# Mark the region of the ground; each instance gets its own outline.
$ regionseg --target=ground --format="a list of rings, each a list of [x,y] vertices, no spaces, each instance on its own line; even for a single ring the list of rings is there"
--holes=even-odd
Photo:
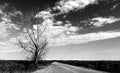
[[[55,62],[54,61],[51,65],[43,69],[39,70],[37,70],[34,72],[32,73],[108,73],[106,72],[98,71],[90,69],[79,67],[74,66],[66,64]]]

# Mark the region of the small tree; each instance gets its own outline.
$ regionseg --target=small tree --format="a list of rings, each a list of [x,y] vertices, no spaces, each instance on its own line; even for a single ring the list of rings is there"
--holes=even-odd
[[[39,18],[35,18],[34,16],[26,15],[28,16],[22,17],[22,20],[25,21],[21,23],[25,23],[24,22],[26,23],[27,21],[28,24],[33,26],[33,24],[36,28],[35,29],[31,28],[29,29],[25,29],[25,36],[21,36],[25,39],[18,38],[20,39],[18,39],[19,43],[18,43],[20,47],[24,49],[26,52],[30,53],[30,56],[28,58],[36,64],[37,64],[40,59],[41,61],[46,54],[47,50],[46,48],[47,44],[47,39],[43,34],[46,28],[46,25],[44,25],[40,22],[43,21]]]

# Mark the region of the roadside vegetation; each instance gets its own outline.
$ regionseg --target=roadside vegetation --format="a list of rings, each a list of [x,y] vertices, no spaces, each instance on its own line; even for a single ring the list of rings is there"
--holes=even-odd
[[[120,61],[72,61],[68,60],[70,61],[58,60],[52,60],[46,61],[48,60],[40,61],[38,63],[38,68],[35,68],[34,62],[30,61],[7,61],[1,60],[0,63],[0,73],[30,73],[35,71],[39,69],[39,70],[44,68],[50,65],[52,64],[50,63],[57,62],[68,64],[75,66],[82,67],[86,68],[91,69],[102,71],[108,72],[111,73],[119,73],[120,71]]]

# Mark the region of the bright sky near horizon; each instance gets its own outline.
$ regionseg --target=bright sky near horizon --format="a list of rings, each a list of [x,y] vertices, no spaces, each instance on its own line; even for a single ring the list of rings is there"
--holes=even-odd
[[[0,6],[0,59],[15,59],[13,60],[25,59],[25,53],[16,46],[15,43],[17,42],[16,38],[22,35],[24,31],[24,28],[29,28],[24,23],[24,25],[19,23],[19,19],[12,19],[11,16],[14,16],[21,15],[26,12],[31,11],[29,10],[39,7],[40,11],[35,15],[44,19],[43,25],[47,24],[47,28],[45,32],[44,33],[47,37],[49,42],[48,47],[49,50],[47,54],[45,59],[56,60],[107,60],[120,60],[120,56],[119,58],[120,52],[120,44],[119,46],[120,40],[120,1],[118,0],[51,0],[47,1],[37,0],[31,0],[28,4],[28,2],[24,0],[19,1],[15,0],[7,1],[9,0],[0,1],[3,6]],[[34,28],[32,29],[36,29],[36,25],[31,25],[29,26]]]

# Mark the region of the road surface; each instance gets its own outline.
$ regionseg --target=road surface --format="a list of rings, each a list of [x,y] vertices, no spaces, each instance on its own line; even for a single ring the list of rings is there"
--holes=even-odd
[[[108,73],[106,72],[98,71],[96,70],[88,69],[80,67],[78,67],[66,64],[55,62],[53,63],[49,66],[43,69],[39,70],[38,70],[32,73]]]

